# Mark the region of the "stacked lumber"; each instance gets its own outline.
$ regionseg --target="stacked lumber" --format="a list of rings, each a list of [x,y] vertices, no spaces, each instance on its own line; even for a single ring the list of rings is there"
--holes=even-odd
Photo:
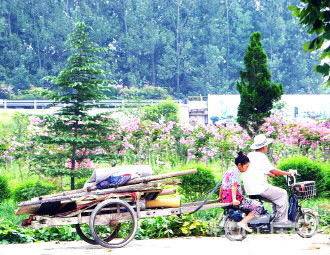
[[[175,190],[167,190],[163,187],[171,182],[165,179],[196,173],[196,169],[182,171],[169,173],[138,178],[133,179],[126,183],[125,185],[113,188],[98,190],[94,187],[87,189],[81,189],[61,192],[59,193],[50,195],[37,197],[30,200],[19,203],[19,208],[16,212],[16,214],[39,214],[42,210],[43,214],[48,213],[62,213],[66,210],[72,210],[75,208],[80,208],[80,205],[96,203],[111,198],[118,198],[126,200],[132,200],[134,196],[138,193],[143,196],[147,196],[147,194],[151,194],[153,199],[152,200],[156,199],[158,195],[166,195],[175,193]],[[158,202],[151,203],[154,208]],[[171,201],[169,204],[173,204]]]

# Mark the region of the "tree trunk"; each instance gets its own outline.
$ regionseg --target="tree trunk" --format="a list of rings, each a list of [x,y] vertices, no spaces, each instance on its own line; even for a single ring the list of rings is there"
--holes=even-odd
[[[73,173],[75,170],[76,172],[76,158],[77,146],[78,145],[74,144],[72,146],[71,164],[71,170],[72,172],[70,178],[70,186],[71,190],[74,190],[75,188],[75,179]],[[74,136],[76,140],[78,136],[78,120],[76,120],[74,124]]]
[[[229,82],[229,44],[230,46],[229,39],[230,34],[229,17],[229,11],[228,0],[225,0],[226,12],[226,24],[227,32],[226,49],[226,81],[227,85]]]
[[[36,40],[37,38],[37,48],[38,62],[39,69],[41,69],[42,65],[42,63],[40,53],[40,43],[39,36],[38,34]]]
[[[11,19],[11,15],[9,12],[8,15],[8,25],[9,31],[8,29],[9,32],[10,37],[12,33],[12,31]]]
[[[128,31],[127,23],[126,10],[126,0],[122,0],[123,15],[124,31],[126,35]]]
[[[180,91],[180,47],[179,43],[180,37],[179,38],[180,28],[179,30],[180,23],[180,10],[181,0],[177,0],[177,16],[176,33],[176,56],[177,60],[176,67],[176,92],[179,93]]]
[[[66,6],[65,6],[67,14],[70,16],[70,11],[69,4],[69,0],[66,0]]]
[[[156,79],[155,75],[156,77],[155,70],[155,45],[153,45],[152,60],[152,85],[155,85],[156,83]]]

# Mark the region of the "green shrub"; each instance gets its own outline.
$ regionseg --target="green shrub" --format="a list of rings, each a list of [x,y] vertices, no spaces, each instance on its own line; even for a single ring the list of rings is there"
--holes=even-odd
[[[163,217],[157,217],[145,219],[142,220],[139,225],[139,229],[136,236],[136,239],[157,238],[164,238],[184,236],[207,236],[210,234],[209,229],[209,222],[197,218],[192,215],[184,215],[180,217],[175,216]]]
[[[297,181],[310,181],[312,180],[316,182],[317,194],[319,196],[327,196],[330,189],[330,179],[329,174],[330,170],[330,164],[316,161],[312,160],[307,157],[301,156],[295,156],[287,158],[281,159],[278,163],[278,168],[282,170],[297,169],[300,176],[297,177]],[[274,179],[273,183],[277,186],[282,186],[280,187],[286,188],[286,183],[284,178],[279,177]]]
[[[20,227],[8,221],[1,219],[0,220],[0,244],[17,243],[23,243],[30,242],[34,240],[33,235],[33,230],[25,228]]]
[[[75,230],[72,226],[68,225],[69,226],[53,227],[43,228],[34,230],[34,238],[39,241],[50,241],[54,240],[65,241],[70,241],[79,240],[79,238]]]
[[[19,100],[31,100],[40,99],[40,100],[44,99],[48,99],[52,97],[54,93],[50,90],[45,88],[39,87],[31,87],[31,88],[24,90],[19,91],[19,92],[12,97],[12,99]]]
[[[168,92],[165,88],[147,85],[146,85],[141,88],[136,87],[132,87],[128,88],[128,87],[123,88],[120,92],[121,96],[126,99],[164,99],[168,97],[169,96]]]
[[[21,221],[26,218],[26,215],[16,215],[15,212],[17,209],[17,202],[11,198],[4,201],[0,204],[0,220],[3,219],[16,225],[20,225]]]
[[[30,200],[31,198],[49,194],[54,191],[56,190],[56,188],[53,184],[43,181],[37,180],[39,181],[32,181],[30,180],[21,184],[15,188],[13,193],[14,195],[14,199],[19,202],[20,201]]]
[[[4,201],[6,199],[10,197],[10,191],[7,178],[6,178],[2,176],[0,176],[0,203]]]
[[[188,200],[194,200],[201,197],[209,192],[214,188],[216,184],[215,177],[210,168],[207,167],[203,165],[196,165],[197,173],[188,175],[183,175],[185,176],[180,177],[181,181],[180,188],[180,193],[184,195]]]
[[[158,104],[144,107],[142,111],[142,119],[144,120],[148,120],[156,122],[159,122],[159,120],[163,120],[164,122],[173,121],[178,122],[179,118],[178,113],[179,109],[177,103],[176,103],[172,100],[166,100],[164,101],[163,101]]]
[[[80,178],[76,180],[75,181],[75,189],[79,189],[83,188],[83,187],[86,182],[88,178]]]

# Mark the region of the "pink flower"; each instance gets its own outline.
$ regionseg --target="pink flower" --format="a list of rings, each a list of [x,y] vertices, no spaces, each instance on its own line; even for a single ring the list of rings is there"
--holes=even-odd
[[[95,168],[94,164],[91,159],[87,158],[86,158],[84,159],[83,159],[79,161],[75,161],[75,165],[74,169],[93,168]],[[71,159],[68,159],[66,163],[65,162],[65,167],[71,169],[72,167],[72,163]]]
[[[164,124],[167,126],[165,126],[164,131],[165,133],[169,133],[173,128],[176,122],[172,121],[170,121]]]
[[[224,135],[217,132],[217,133],[214,134],[214,138],[218,140],[221,140],[225,138],[225,136]]]
[[[116,139],[116,135],[114,134],[112,134],[110,135],[106,138],[108,141],[115,141]]]
[[[130,143],[128,141],[124,141],[123,146],[125,149],[134,149],[134,146]]]
[[[136,131],[140,128],[140,119],[138,118],[130,118],[132,119],[128,119],[124,121],[121,125],[121,129],[126,132],[131,132],[129,133]]]
[[[119,151],[118,154],[121,155],[125,155],[126,151],[127,150],[123,149]]]
[[[43,122],[43,120],[38,117],[30,117],[30,123],[33,124],[37,125]]]
[[[312,150],[313,149],[316,149],[318,147],[318,143],[317,142],[313,142],[311,145]]]
[[[182,144],[187,145],[193,145],[194,143],[193,139],[191,138],[181,138],[179,142]]]

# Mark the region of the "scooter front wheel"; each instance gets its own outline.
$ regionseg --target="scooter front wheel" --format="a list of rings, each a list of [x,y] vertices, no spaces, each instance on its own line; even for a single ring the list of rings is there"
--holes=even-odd
[[[296,224],[296,230],[298,235],[304,238],[309,238],[313,236],[317,231],[318,225],[318,218],[316,214],[311,211],[302,211],[298,216],[298,218]]]
[[[239,227],[236,222],[228,217],[227,217],[224,222],[224,229],[226,238],[227,238],[232,241],[241,241],[245,239],[247,235],[245,230]]]

